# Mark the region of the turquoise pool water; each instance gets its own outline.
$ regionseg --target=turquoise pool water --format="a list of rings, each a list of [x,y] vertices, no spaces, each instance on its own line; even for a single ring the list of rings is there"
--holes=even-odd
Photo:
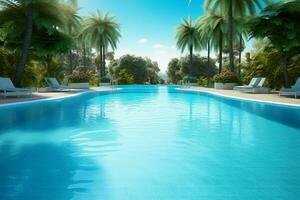
[[[98,93],[89,93],[70,98],[29,104],[0,107],[0,200],[89,200],[112,199],[122,200],[141,199],[202,199],[206,200],[225,199],[267,199],[282,199],[293,200],[300,199],[300,108],[234,100],[203,93],[195,94],[176,91],[174,87],[133,86],[124,88],[119,92],[102,94]]]

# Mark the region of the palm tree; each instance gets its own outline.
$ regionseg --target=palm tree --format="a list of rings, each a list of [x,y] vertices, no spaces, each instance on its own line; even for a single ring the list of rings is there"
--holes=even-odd
[[[0,18],[8,20],[7,16],[12,15],[16,15],[19,10],[20,12],[20,7],[25,8],[26,25],[26,29],[22,47],[21,52],[20,58],[16,68],[15,80],[14,78],[15,85],[20,86],[23,73],[24,73],[25,66],[29,52],[29,49],[32,36],[33,28],[33,4],[32,0],[24,1],[16,1],[8,0],[6,1],[2,0],[3,1],[0,1],[1,8],[2,6],[1,16]]]
[[[206,10],[218,10],[223,13],[227,15],[228,25],[227,23],[228,35],[228,44],[229,54],[230,68],[233,73],[235,69],[234,64],[234,53],[233,49],[234,35],[233,30],[234,32],[234,20],[233,16],[237,17],[240,16],[254,15],[256,13],[256,9],[262,7],[261,2],[269,3],[269,0],[265,0],[261,1],[257,0],[206,0],[205,5]]]
[[[201,38],[203,38],[203,40],[209,40],[215,50],[219,49],[219,73],[221,73],[222,69],[222,58],[224,39],[224,35],[226,32],[226,25],[227,25],[225,17],[223,15],[215,13],[207,13],[206,15],[198,19],[198,25],[200,30]]]
[[[199,28],[198,28],[197,24],[194,24],[190,16],[188,18],[183,20],[183,23],[182,23],[177,27],[176,32],[177,48],[181,50],[181,52],[185,52],[183,51],[187,49],[189,50],[189,77],[191,74],[193,57],[193,51],[196,50],[200,50],[202,46],[202,44],[200,38]]]
[[[83,38],[85,42],[88,46],[96,48],[99,52],[99,56],[100,60],[99,64],[100,72],[99,77],[105,76],[105,53],[109,46],[113,50],[117,49],[117,44],[121,36],[120,31],[120,25],[116,22],[115,17],[107,13],[102,17],[98,9],[96,12],[89,17],[85,19],[84,23],[83,28],[79,35]]]
[[[66,18],[66,22],[65,31],[68,35],[74,38],[74,40],[77,40],[79,38],[76,38],[78,34],[79,29],[81,25],[81,18],[78,14],[77,0],[69,0],[66,5],[66,6],[63,7],[62,11]],[[70,49],[69,54],[69,73],[72,73],[73,69],[74,69],[73,64],[73,60],[72,49]]]
[[[53,27],[63,28],[65,24],[65,16],[60,12],[63,4],[58,0],[45,0],[41,1],[35,0],[0,0],[0,4],[1,8],[0,13],[0,24],[10,28],[11,34],[9,37],[11,39],[5,42],[8,43],[13,44],[14,48],[21,49],[20,58],[16,67],[16,72],[15,76],[14,81],[17,86],[20,86],[28,56],[30,52],[32,45],[32,38],[41,32],[45,31],[50,34],[53,30]],[[20,42],[20,36],[24,38]]]
[[[248,19],[253,17],[251,17],[241,16],[234,19],[235,27],[236,29],[234,30],[235,34],[235,48],[238,52],[238,68],[237,72],[239,77],[241,73],[242,52],[244,51],[245,47],[245,41],[247,40],[249,32],[248,28],[246,23],[250,20]]]

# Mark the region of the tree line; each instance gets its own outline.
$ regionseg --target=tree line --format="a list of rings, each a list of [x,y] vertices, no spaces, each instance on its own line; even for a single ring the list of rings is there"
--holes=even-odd
[[[60,0],[0,0],[0,75],[11,77],[17,86],[24,85],[33,78],[41,80],[40,74],[47,75],[54,75],[62,77],[69,74],[78,69],[83,70],[93,69],[100,77],[106,76],[106,65],[105,60],[109,50],[115,50],[121,36],[120,31],[120,26],[115,17],[108,13],[101,15],[99,10],[89,16],[80,16],[76,0],[70,0],[66,1]]]
[[[300,29],[297,25],[300,18],[300,2],[295,0],[285,2],[279,1],[271,2],[267,0],[262,1],[250,0],[241,1],[239,0],[206,0],[204,6],[205,14],[197,19],[195,22],[189,17],[182,22],[176,29],[176,34],[177,48],[184,52],[186,49],[189,53],[189,71],[181,74],[188,76],[192,76],[191,72],[193,67],[193,55],[194,51],[207,50],[208,67],[211,61],[218,64],[218,74],[224,70],[228,70],[237,74],[242,79],[249,80],[249,70],[254,72],[251,74],[255,76],[257,71],[253,64],[257,58],[257,52],[252,55],[248,54],[251,58],[242,60],[242,53],[245,48],[245,43],[251,39],[261,40],[268,40],[263,45],[264,52],[271,48],[275,49],[278,53],[279,58],[276,66],[281,66],[280,72],[283,78],[283,85],[288,86],[293,82],[295,77],[300,74],[295,70],[295,66],[298,61],[300,42]],[[211,59],[211,51],[216,51],[217,59]],[[260,12],[259,16],[256,12]],[[173,70],[169,68],[169,72]]]

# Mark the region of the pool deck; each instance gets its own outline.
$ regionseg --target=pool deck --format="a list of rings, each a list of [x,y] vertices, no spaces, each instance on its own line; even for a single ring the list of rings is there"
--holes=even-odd
[[[207,92],[219,95],[231,97],[238,98],[253,100],[261,101],[279,103],[286,104],[299,105],[300,107],[300,98],[296,99],[293,97],[279,96],[278,92],[274,91],[273,91],[269,94],[257,94],[245,93],[233,90],[218,90],[213,88],[195,87],[190,87],[188,88],[182,88],[182,90],[189,91],[194,91]]]
[[[242,93],[238,91],[230,90],[217,90],[212,88],[194,87],[191,87],[187,88],[182,88],[182,90],[189,91],[194,91],[207,92],[219,95],[227,96],[236,98],[240,98],[254,100],[272,102],[278,103],[300,105],[300,98],[296,99],[291,97],[281,97],[277,94],[279,93],[274,92],[270,94],[254,94]],[[19,97],[21,98],[10,97],[6,98],[0,97],[0,104],[4,104],[29,101],[43,99],[56,98],[68,96],[83,92],[90,91],[109,91],[114,90],[110,87],[95,87],[97,88],[92,88],[89,90],[73,90],[69,92],[34,92],[32,96],[28,97]]]
[[[34,92],[33,91],[32,96],[16,97],[8,97],[6,98],[0,97],[0,105],[3,104],[14,103],[21,102],[25,102],[43,99],[57,98],[69,96],[80,93],[90,91],[109,91],[114,90],[110,87],[96,87],[88,90],[72,89],[68,92]]]

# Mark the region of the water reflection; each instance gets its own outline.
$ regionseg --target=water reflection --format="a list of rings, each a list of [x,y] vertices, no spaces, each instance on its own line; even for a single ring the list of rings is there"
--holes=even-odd
[[[48,200],[52,199],[59,200],[63,200],[72,199],[77,192],[83,194],[89,192],[89,185],[93,183],[92,177],[82,176],[75,178],[79,174],[93,174],[97,173],[97,177],[101,179],[100,183],[105,184],[105,178],[103,170],[99,164],[97,164],[90,159],[77,157],[72,154],[72,148],[67,143],[58,145],[47,143],[25,146],[15,152],[13,143],[7,143],[0,147],[0,164],[1,168],[0,173],[0,199],[29,200]],[[99,187],[99,196],[105,197],[106,195],[105,187]]]
[[[246,101],[242,101],[237,99],[228,98],[202,92],[197,93],[195,92],[182,92],[188,94],[193,94],[197,96],[210,97],[209,99],[214,102],[220,106],[225,104],[230,106],[229,108],[237,108],[239,112],[240,111],[245,111],[263,118],[278,122],[279,123],[298,129],[300,129],[300,108],[287,106],[278,105],[263,103]],[[229,109],[228,113],[229,115],[233,113],[230,109]]]
[[[286,188],[298,196],[297,188],[299,181],[299,137],[298,130],[273,120],[264,113],[260,116],[252,112],[265,109],[258,105],[246,105],[246,109],[240,109],[242,105],[223,102],[217,98],[179,93],[166,87],[154,88],[157,92],[123,93],[98,96],[100,94],[87,95],[69,100],[72,102],[61,101],[49,103],[46,107],[32,106],[33,111],[25,107],[16,109],[13,117],[9,116],[4,121],[14,120],[8,125],[1,123],[8,129],[2,129],[0,136],[0,199],[43,199],[90,199],[177,199],[198,199],[203,196],[209,199],[230,199],[235,198],[252,199],[248,195],[255,190],[255,197],[271,197],[263,199],[273,199],[287,194]],[[24,112],[18,116],[19,109]],[[5,113],[13,112],[8,109]],[[39,112],[38,107],[44,110]],[[38,123],[35,128],[35,119]],[[6,115],[1,113],[1,118]]]
[[[119,144],[117,141],[118,134],[115,128],[115,122],[111,119],[107,113],[107,108],[110,104],[109,99],[101,94],[101,101],[92,99],[94,95],[83,96],[86,100],[82,102],[82,97],[72,99],[72,101],[67,100],[54,102],[48,102],[46,107],[42,104],[6,109],[1,114],[1,121],[0,148],[0,199],[25,200],[64,200],[78,198],[86,199],[86,197],[97,199],[108,199],[106,172],[102,166],[102,158],[108,154],[118,150]],[[8,116],[4,120],[4,112]]]

